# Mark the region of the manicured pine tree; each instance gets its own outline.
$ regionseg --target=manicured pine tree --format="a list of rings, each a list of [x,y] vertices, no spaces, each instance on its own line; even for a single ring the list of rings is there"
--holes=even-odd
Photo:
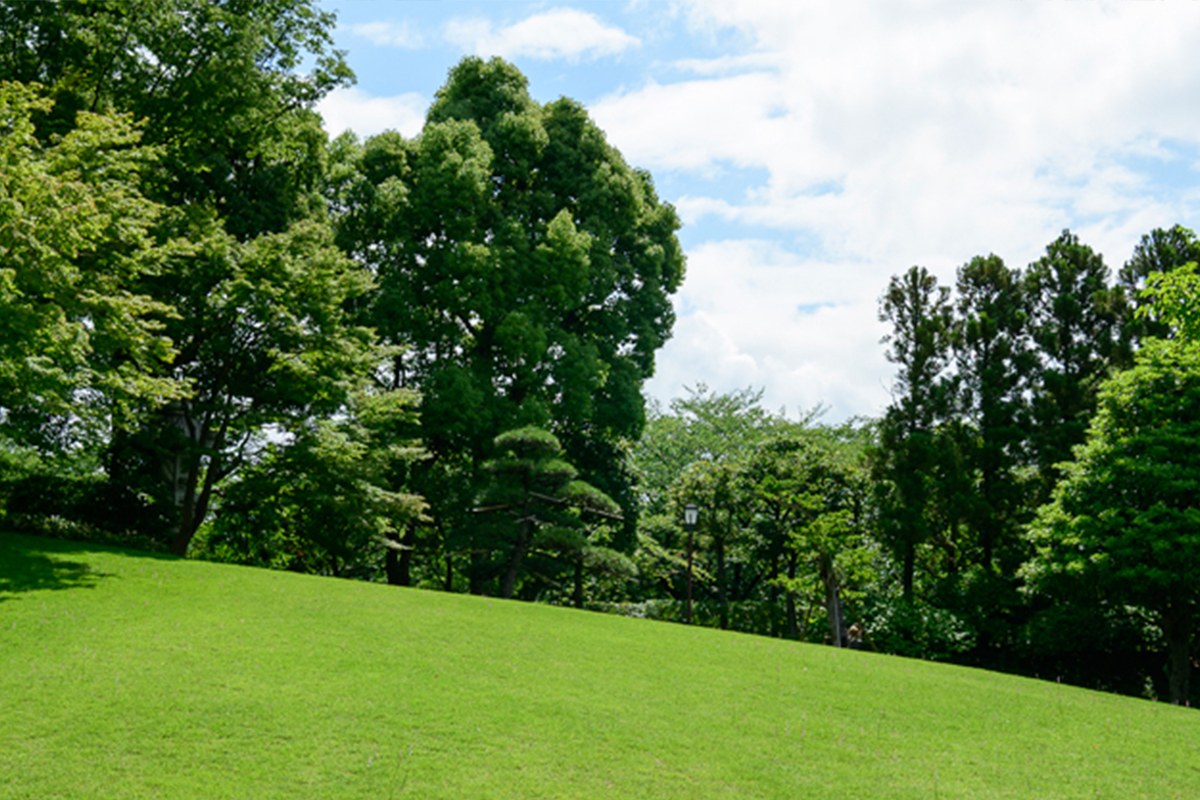
[[[577,470],[562,458],[563,450],[556,437],[544,430],[528,427],[503,433],[495,439],[495,447],[500,455],[483,466],[490,479],[475,510],[481,517],[483,538],[491,544],[500,597],[512,598],[530,555],[557,555],[572,566],[574,586],[573,598],[578,607],[582,607],[582,577],[585,567],[594,564],[609,567],[617,554],[594,552],[606,549],[590,542],[584,529],[586,516],[620,521],[619,507],[611,499],[591,485],[577,479]]]

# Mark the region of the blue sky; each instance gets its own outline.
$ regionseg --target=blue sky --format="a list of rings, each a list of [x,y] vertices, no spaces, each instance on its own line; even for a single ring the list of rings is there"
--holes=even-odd
[[[766,404],[795,413],[822,404],[828,421],[883,411],[893,370],[884,358],[876,304],[890,276],[922,263],[947,283],[970,257],[993,252],[1023,268],[1064,228],[1069,227],[1119,269],[1141,236],[1155,227],[1200,224],[1200,3],[1027,0],[840,0],[820,3],[710,0],[571,2],[326,0],[339,16],[337,40],[358,76],[358,86],[329,96],[320,106],[331,134],[349,128],[363,137],[391,127],[415,136],[429,102],[452,65],[467,54],[504,56],[523,70],[538,101],[567,95],[582,102],[629,162],[652,171],[661,196],[676,205],[686,225],[679,235],[689,257],[688,277],[675,300],[679,320],[646,393],[665,402],[699,381],[721,390],[762,387]]]

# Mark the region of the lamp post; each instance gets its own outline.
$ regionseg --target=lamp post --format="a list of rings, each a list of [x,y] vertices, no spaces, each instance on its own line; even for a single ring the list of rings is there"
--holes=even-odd
[[[687,587],[685,617],[685,624],[691,625],[692,621],[692,594],[693,572],[693,540],[694,530],[698,517],[698,506],[692,502],[684,506],[684,521],[688,531],[687,564]]]

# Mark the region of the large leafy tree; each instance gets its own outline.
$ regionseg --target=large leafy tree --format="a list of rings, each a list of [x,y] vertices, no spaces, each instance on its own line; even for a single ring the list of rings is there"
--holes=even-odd
[[[861,517],[863,493],[858,461],[862,449],[810,434],[774,440],[761,445],[739,470],[738,483],[758,537],[757,557],[771,584],[783,590],[787,638],[799,638],[801,631],[796,599],[818,597],[825,610],[831,642],[842,647],[847,640],[844,592],[852,552],[861,541]]]
[[[38,82],[48,86],[57,104],[41,124],[43,135],[74,129],[77,110],[127,112],[144,122],[146,143],[164,148],[153,198],[171,204],[212,203],[234,235],[244,239],[262,232],[280,232],[294,219],[310,215],[318,195],[324,135],[311,105],[331,89],[354,80],[341,52],[331,49],[334,14],[321,10],[313,0],[276,0],[260,3],[237,0],[71,0],[43,3],[3,0],[0,4],[0,25],[6,44],[0,51],[0,79]],[[308,74],[298,71],[307,62]]]
[[[1101,387],[1098,410],[1086,439],[1055,491],[1052,503],[1042,509],[1030,533],[1039,554],[1027,567],[1028,576],[1041,590],[1148,608],[1155,615],[1166,644],[1171,703],[1183,704],[1190,699],[1190,663],[1200,610],[1200,380],[1200,343],[1191,340],[1149,341],[1137,355],[1134,367],[1116,375]]]
[[[206,516],[216,487],[252,456],[270,426],[292,427],[299,419],[335,413],[376,360],[369,331],[342,313],[370,285],[368,275],[337,252],[324,220],[325,135],[312,105],[326,92],[353,79],[340,53],[331,49],[334,17],[309,0],[250,3],[237,0],[69,0],[57,4],[0,2],[0,25],[8,42],[0,54],[0,78],[41,81],[56,103],[38,119],[37,136],[46,142],[77,127],[80,111],[131,113],[158,154],[144,184],[146,194],[167,208],[156,233],[192,243],[131,289],[155,302],[160,326],[175,347],[168,363],[146,364],[144,379],[184,383],[190,391],[150,415],[114,419],[107,464],[110,479],[135,485],[173,508],[177,522],[170,538],[172,550],[182,554]]]
[[[637,555],[641,569],[642,596],[668,594],[678,600],[685,592],[687,544],[682,525],[682,504],[695,501],[700,508],[699,541],[694,565],[697,594],[704,599],[712,587],[723,624],[730,624],[738,603],[756,603],[764,592],[773,594],[760,608],[778,605],[778,589],[767,585],[777,572],[770,572],[777,564],[758,561],[757,545],[744,535],[748,505],[738,477],[745,463],[762,443],[804,430],[817,411],[796,422],[761,408],[762,391],[748,388],[724,393],[714,391],[702,383],[688,389],[685,397],[672,399],[665,409],[652,401],[644,433],[631,449],[631,469],[635,478],[640,510]]]
[[[138,475],[164,478],[179,520],[169,542],[173,552],[183,555],[209,511],[216,487],[255,455],[269,426],[294,427],[307,418],[338,413],[377,362],[378,354],[371,331],[356,324],[346,308],[368,289],[371,280],[335,247],[328,227],[316,222],[297,224],[284,233],[260,236],[244,245],[213,229],[193,254],[154,281],[154,295],[168,299],[179,313],[163,323],[178,351],[163,371],[187,381],[192,392],[162,409],[158,424],[141,427],[114,440],[111,473],[118,480],[134,480]]]
[[[658,200],[648,174],[630,168],[576,101],[564,99],[542,106],[529,97],[524,76],[509,63],[468,58],[455,67],[434,101],[421,134],[410,142],[390,133],[367,141],[357,159],[361,179],[348,181],[341,197],[347,211],[342,221],[343,242],[377,277],[379,288],[370,312],[372,322],[389,343],[404,347],[391,369],[393,384],[420,388],[425,439],[437,463],[464,453],[475,471],[493,454],[493,441],[500,432],[532,424],[552,430],[585,477],[633,512],[629,477],[623,469],[623,441],[638,436],[645,421],[641,385],[653,373],[654,355],[670,334],[673,316],[669,298],[683,277],[684,259],[674,233],[680,225],[672,207]],[[445,519],[455,512],[434,502],[434,515]],[[445,502],[462,506],[469,498],[449,496]],[[444,494],[431,485],[430,500]]]

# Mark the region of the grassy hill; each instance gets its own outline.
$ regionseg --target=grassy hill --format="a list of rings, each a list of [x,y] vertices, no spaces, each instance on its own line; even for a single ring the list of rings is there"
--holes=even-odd
[[[745,798],[1200,798],[1200,712],[964,668],[564,609],[210,564],[0,533],[0,798]]]

